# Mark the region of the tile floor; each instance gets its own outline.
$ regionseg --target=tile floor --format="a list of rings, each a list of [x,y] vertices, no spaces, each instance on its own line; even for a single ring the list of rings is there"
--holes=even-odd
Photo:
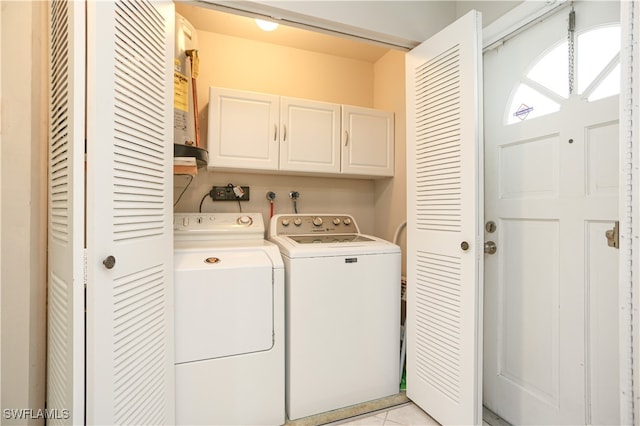
[[[387,410],[377,412],[363,415],[358,417],[348,419],[338,422],[329,424],[335,426],[339,425],[346,426],[394,426],[440,425],[416,405],[412,403],[408,403],[398,407],[393,407]]]
[[[432,418],[425,412],[413,403],[410,402],[403,405],[373,413],[366,414],[359,416],[328,424],[327,426],[416,426],[439,425],[439,423]],[[494,414],[485,409],[483,416],[483,426],[508,426],[508,424]],[[488,424],[486,420],[496,420]]]

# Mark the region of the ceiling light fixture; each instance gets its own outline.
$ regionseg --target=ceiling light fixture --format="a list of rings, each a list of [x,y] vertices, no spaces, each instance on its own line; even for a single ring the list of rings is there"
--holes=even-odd
[[[279,24],[275,22],[256,19],[256,24],[264,31],[269,31],[267,32],[274,31],[279,25]]]

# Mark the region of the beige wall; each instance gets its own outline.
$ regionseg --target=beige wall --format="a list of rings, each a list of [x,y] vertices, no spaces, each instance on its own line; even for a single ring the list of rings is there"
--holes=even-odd
[[[395,175],[393,179],[375,180],[375,234],[392,242],[395,233],[399,225],[406,221],[406,138],[405,111],[406,107],[405,86],[405,53],[397,51],[391,51],[375,64],[375,107],[383,109],[395,111]],[[406,249],[405,231],[401,231],[398,242],[404,255]],[[405,256],[403,255],[403,265],[402,270],[404,276],[406,268]]]
[[[46,149],[47,128],[46,109],[47,90],[46,74],[46,2],[3,2],[1,29],[2,78],[1,82],[2,126],[0,202],[2,206],[0,252],[2,260],[1,283],[1,380],[2,408],[31,408],[35,410],[44,408],[45,385],[46,289]],[[31,420],[23,424],[43,423],[39,420]],[[3,424],[14,424],[12,420],[6,420],[3,415]]]
[[[397,97],[384,101],[388,93],[378,91],[389,80],[388,92],[401,91],[401,99],[404,99],[404,74],[393,74],[404,61],[404,53],[397,52],[384,58],[385,66],[379,67],[373,63],[324,54],[198,30],[198,45],[200,61],[200,74],[197,81],[201,139],[206,142],[208,131],[208,87],[217,86],[368,107],[387,109],[396,113],[396,138],[404,136],[404,112],[394,110],[399,105]],[[179,212],[197,211],[200,201],[213,185],[224,185],[231,183],[251,186],[251,200],[243,204],[243,210],[262,212],[266,222],[268,220],[269,204],[266,199],[266,191],[274,191],[277,195],[275,207],[276,213],[293,213],[289,192],[296,189],[301,195],[298,205],[300,213],[346,213],[354,215],[363,232],[393,238],[393,229],[390,236],[386,230],[393,226],[386,210],[381,211],[380,219],[376,210],[378,185],[390,185],[385,194],[404,190],[398,183],[401,179],[354,179],[266,174],[230,173],[201,169],[175,208]],[[238,203],[216,202],[206,199],[202,211],[238,212]],[[176,198],[187,181],[185,177],[175,177]],[[379,68],[386,76],[381,78],[377,76]],[[399,215],[404,217],[404,205],[402,205]],[[404,162],[400,161],[400,173],[404,168]],[[404,141],[397,141],[398,146],[404,146]]]

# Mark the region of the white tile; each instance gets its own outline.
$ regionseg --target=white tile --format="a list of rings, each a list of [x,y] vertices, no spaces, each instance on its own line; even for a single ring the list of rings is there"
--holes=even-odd
[[[385,425],[399,424],[409,426],[438,425],[440,425],[426,413],[414,404],[410,403],[408,405],[395,409],[389,411],[387,415],[387,421]]]
[[[356,418],[352,420],[347,419],[344,423],[338,423],[342,426],[383,426],[385,423],[386,411],[378,414],[370,416]]]

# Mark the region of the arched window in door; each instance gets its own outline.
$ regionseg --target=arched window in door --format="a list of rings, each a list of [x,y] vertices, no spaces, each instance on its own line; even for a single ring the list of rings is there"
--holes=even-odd
[[[507,125],[558,112],[561,106],[569,97],[569,58],[567,40],[555,45],[534,62],[513,90],[505,112]],[[619,94],[620,90],[620,26],[616,24],[594,28],[579,34],[575,41],[575,60],[572,77],[577,89],[571,96],[578,96],[589,102]]]

